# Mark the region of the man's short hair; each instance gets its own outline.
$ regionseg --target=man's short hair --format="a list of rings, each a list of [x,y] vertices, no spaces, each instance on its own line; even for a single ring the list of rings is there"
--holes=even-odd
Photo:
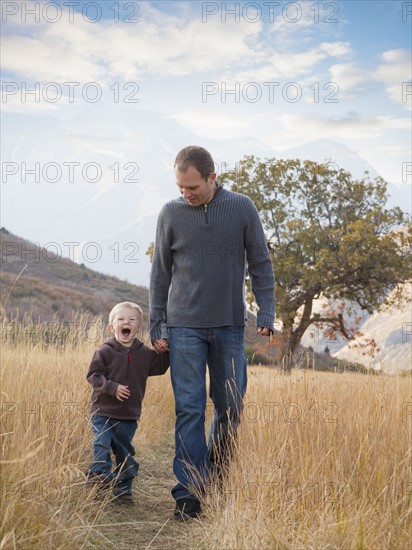
[[[109,315],[109,324],[111,325],[113,324],[113,320],[118,311],[122,308],[127,308],[132,309],[136,311],[138,318],[140,315],[140,322],[142,322],[143,318],[143,312],[139,305],[135,303],[131,302],[123,302],[116,304],[112,309]]]
[[[207,180],[211,173],[215,173],[215,168],[213,159],[210,153],[205,148],[198,146],[192,145],[184,148],[177,154],[174,165],[175,168],[184,173],[185,173],[191,165],[199,172],[204,180]]]

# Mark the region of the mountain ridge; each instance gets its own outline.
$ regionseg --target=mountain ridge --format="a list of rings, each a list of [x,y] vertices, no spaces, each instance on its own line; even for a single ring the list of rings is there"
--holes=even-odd
[[[52,251],[15,235],[3,227],[0,231],[1,261],[0,275],[1,279],[1,294],[2,314],[7,318],[20,320],[25,313],[30,312],[43,322],[70,319],[74,312],[80,311],[107,318],[109,312],[116,303],[124,301],[135,301],[142,307],[146,321],[148,316],[148,288],[132,284],[111,275],[106,275],[93,270],[83,264],[79,264]]]

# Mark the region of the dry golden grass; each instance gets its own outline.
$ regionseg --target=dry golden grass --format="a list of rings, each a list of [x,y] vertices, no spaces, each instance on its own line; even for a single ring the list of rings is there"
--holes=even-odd
[[[16,324],[11,332],[9,323],[3,323],[2,371],[1,382],[2,397],[1,432],[1,489],[2,515],[0,548],[45,549],[68,548],[112,548],[110,538],[104,531],[108,527],[115,541],[118,537],[116,525],[124,526],[131,522],[129,518],[119,517],[119,510],[107,498],[105,503],[97,501],[94,492],[85,487],[83,473],[91,458],[91,432],[88,421],[90,387],[85,377],[96,343],[83,329],[91,324],[81,319],[70,327],[78,336],[77,342],[71,334],[67,346],[44,345],[45,327]],[[143,403],[147,419],[140,424],[136,438],[137,454],[149,456],[166,439],[171,439],[173,427],[173,400],[168,376],[162,376],[154,384],[150,379],[147,402]],[[49,325],[45,341],[59,341],[58,334],[51,334]],[[144,473],[149,481],[158,482],[153,476],[155,468]],[[161,525],[153,512],[155,534]],[[172,501],[168,493],[170,513]],[[167,494],[171,481],[169,472]],[[161,476],[166,477],[162,465]],[[119,543],[112,547],[121,548]],[[172,452],[169,444],[167,451]]]
[[[207,496],[205,528],[207,548],[350,549],[407,549],[411,547],[412,505],[412,412],[411,379],[368,376],[357,374],[334,374],[295,370],[290,378],[265,370],[253,370],[249,380],[249,390],[237,446],[237,456],[222,492],[217,490]]]
[[[170,519],[173,507],[170,490],[174,482],[172,470],[174,407],[169,375],[150,379],[135,443],[141,467],[134,489],[136,506],[121,509],[113,503],[96,501],[92,492],[84,486],[83,472],[91,457],[91,434],[88,423],[90,389],[84,377],[96,345],[91,338],[79,337],[76,345],[44,347],[38,340],[19,337],[8,340],[3,333],[1,447],[2,473],[2,517],[0,549],[165,549],[169,548],[230,549],[406,549],[410,547],[412,518],[412,378],[367,376],[356,374],[332,374],[294,370],[289,377],[277,371],[257,367],[250,370],[248,392],[234,460],[223,489],[213,486],[205,498],[203,518],[189,525],[179,524]]]

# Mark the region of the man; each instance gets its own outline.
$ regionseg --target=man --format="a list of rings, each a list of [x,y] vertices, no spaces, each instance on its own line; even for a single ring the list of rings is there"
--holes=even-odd
[[[165,204],[159,215],[150,285],[151,337],[156,351],[160,352],[170,350],[171,379],[175,398],[176,414],[174,472],[179,483],[171,490],[176,502],[175,518],[196,517],[201,511],[199,499],[212,470],[219,472],[219,467],[230,459],[230,444],[236,432],[247,382],[246,363],[244,348],[244,328],[247,316],[244,294],[246,259],[254,295],[259,308],[257,316],[257,334],[268,335],[273,332],[274,314],[274,275],[263,230],[256,208],[248,197],[217,186],[213,159],[208,151],[199,146],[189,146],[179,152],[174,163],[176,183],[182,196]],[[214,416],[207,445],[204,430],[206,399],[206,363],[209,369],[210,385],[209,393],[214,405]]]

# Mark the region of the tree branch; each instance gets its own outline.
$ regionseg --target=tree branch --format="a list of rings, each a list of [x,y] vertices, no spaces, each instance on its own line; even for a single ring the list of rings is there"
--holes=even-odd
[[[344,320],[342,314],[338,313],[337,317],[331,318],[325,317],[321,317],[317,314],[312,318],[310,324],[317,323],[323,323],[331,325],[336,329],[348,340],[354,339],[354,336],[349,334],[346,329],[344,324]]]

